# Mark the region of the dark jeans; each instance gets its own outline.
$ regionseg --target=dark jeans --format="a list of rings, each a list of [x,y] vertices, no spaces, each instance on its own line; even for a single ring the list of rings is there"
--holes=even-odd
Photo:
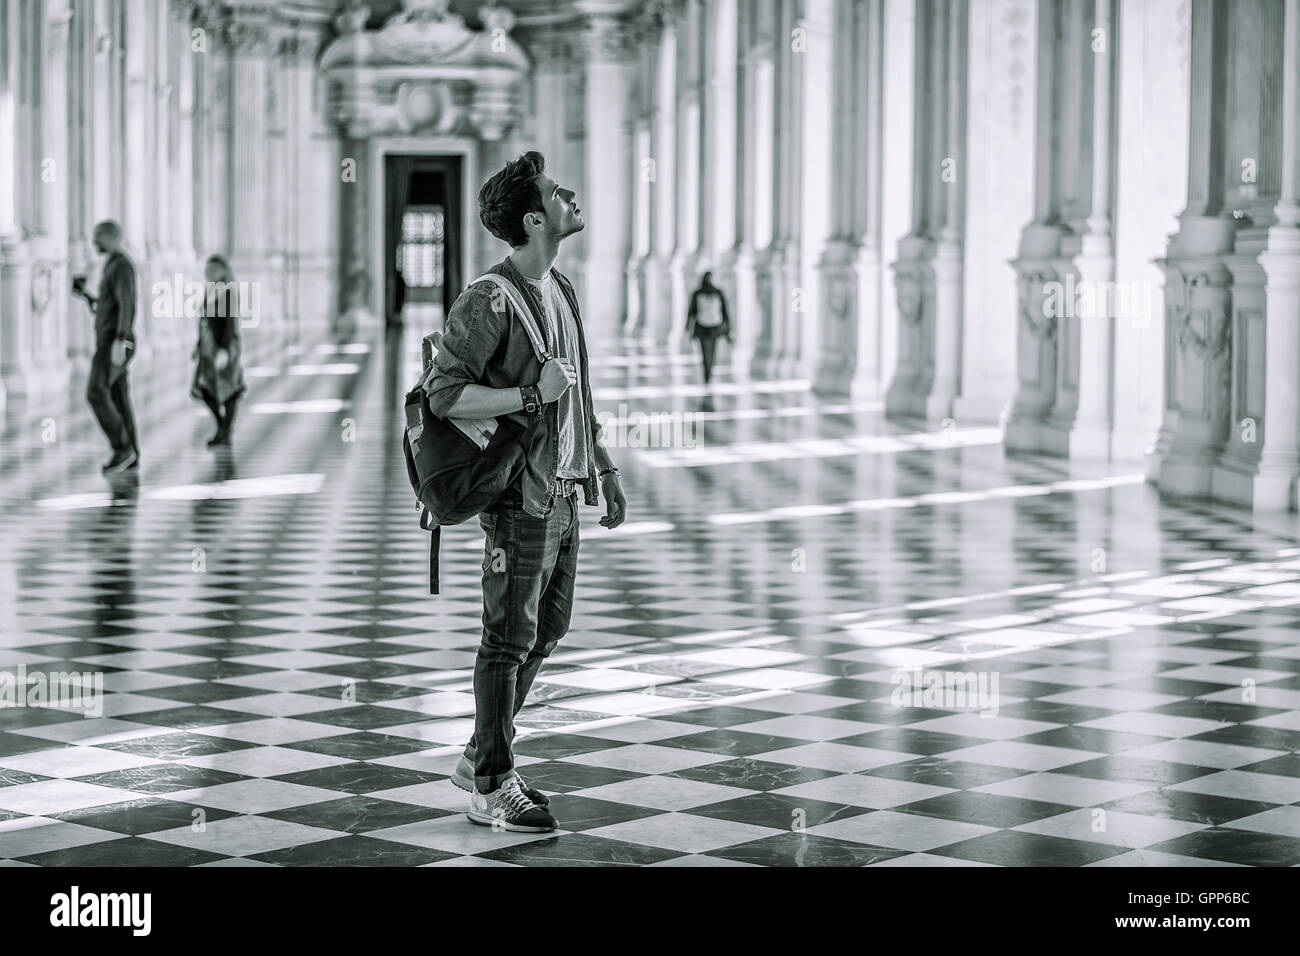
[[[89,404],[102,430],[112,445],[115,452],[133,450],[138,454],[139,448],[136,432],[136,426],[129,394],[128,361],[120,366],[112,366],[107,347],[96,351],[92,360],[86,395]]]
[[[717,341],[722,336],[721,329],[698,328],[697,334],[702,354],[704,383],[709,384],[715,359]]]
[[[579,543],[577,494],[555,499],[551,514],[542,520],[525,513],[517,490],[513,489],[492,512],[479,515],[486,536],[482,583],[484,604],[482,637],[474,670],[475,730],[466,751],[475,754],[475,782],[479,792],[493,792],[513,769],[514,718],[523,705],[541,665],[569,629]]]

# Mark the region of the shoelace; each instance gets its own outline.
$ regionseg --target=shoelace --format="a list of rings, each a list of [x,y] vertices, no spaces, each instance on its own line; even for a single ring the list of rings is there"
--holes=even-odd
[[[533,802],[519,789],[518,778],[516,777],[502,785],[500,794],[498,798],[498,806],[501,806],[520,816],[534,807]]]

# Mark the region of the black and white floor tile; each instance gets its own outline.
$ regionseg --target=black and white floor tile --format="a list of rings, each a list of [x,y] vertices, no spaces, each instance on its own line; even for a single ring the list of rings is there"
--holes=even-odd
[[[518,765],[530,784],[551,793],[560,831],[533,836],[472,826],[449,775],[473,721],[471,675],[481,612],[477,581],[481,534],[473,524],[444,531],[443,594],[426,594],[426,548],[398,449],[401,392],[415,378],[415,333],[404,341],[313,342],[248,373],[251,388],[232,451],[210,452],[206,414],[186,396],[186,369],[142,357],[135,384],[143,441],[141,472],[108,483],[97,472],[106,451],[74,384],[70,398],[8,407],[0,452],[0,672],[103,675],[102,715],[35,705],[0,709],[0,866],[370,866],[1300,866],[1300,538],[1290,523],[1161,502],[1141,480],[1141,463],[1111,467],[1004,458],[995,427],[906,428],[886,423],[873,403],[819,400],[804,380],[737,381],[724,369],[706,391],[691,357],[645,354],[632,344],[593,345],[594,389],[602,413],[694,415],[696,447],[613,448],[629,489],[629,524],[608,533],[585,508],[574,624],[519,718]],[[990,692],[976,703],[930,692],[934,675]]]

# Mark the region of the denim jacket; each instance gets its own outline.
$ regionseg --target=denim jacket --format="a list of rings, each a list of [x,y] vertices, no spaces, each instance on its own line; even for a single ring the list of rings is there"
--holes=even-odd
[[[445,418],[468,383],[498,388],[537,385],[542,370],[523,325],[513,319],[513,307],[503,301],[492,282],[480,282],[460,293],[449,313],[426,387],[431,413]],[[559,439],[558,402],[551,402],[540,407],[541,419],[526,450],[526,464],[521,487],[524,511],[537,518],[548,517],[554,504]],[[594,413],[588,375],[588,358],[577,298],[569,279],[553,267],[551,272],[570,305],[577,324],[581,373],[579,381],[586,421],[590,424],[592,453],[586,479],[580,480],[586,505],[598,505],[598,484],[594,452],[601,443],[601,428]],[[485,271],[502,275],[514,283],[540,330],[547,328],[542,305],[508,257]],[[530,416],[522,411],[504,416],[525,427],[530,423]]]

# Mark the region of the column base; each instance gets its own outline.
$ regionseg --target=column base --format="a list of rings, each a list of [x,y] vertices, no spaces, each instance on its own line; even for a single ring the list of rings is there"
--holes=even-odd
[[[1263,471],[1253,477],[1250,506],[1254,511],[1269,512],[1291,512],[1297,510],[1297,470]]]
[[[1071,430],[1067,439],[1068,457],[1074,460],[1109,462],[1112,458],[1112,433],[1107,423],[1087,422],[1077,422]]]
[[[673,320],[671,313],[671,279],[667,262],[659,256],[653,256],[646,260],[643,272],[645,284],[645,314],[639,337],[640,343],[647,348],[656,348],[667,344],[669,325]],[[682,323],[686,320],[683,314]]]
[[[955,397],[949,393],[938,394],[932,391],[925,401],[927,422],[937,424],[947,421],[954,421]]]
[[[1070,434],[1047,418],[1018,414],[1013,411],[1009,416],[1004,427],[1003,445],[1006,455],[1034,455],[1064,458],[1070,458]]]
[[[822,362],[811,377],[811,389],[815,395],[830,398],[846,398],[852,395],[854,379],[853,370],[841,362],[835,361],[832,357],[824,356]]]
[[[1214,473],[1218,456],[1212,453],[1193,454],[1172,452],[1160,457],[1153,457],[1152,465],[1148,469],[1148,478],[1154,482],[1162,495],[1174,500],[1201,500],[1210,498],[1212,494]]]
[[[954,400],[952,416],[958,423],[976,425],[991,425],[1000,423],[1007,414],[1012,400],[1012,395],[1000,397],[985,393],[971,396],[959,396]]]
[[[1147,427],[1133,426],[1116,428],[1112,433],[1111,441],[1112,461],[1141,461],[1154,453],[1156,436],[1159,430],[1159,422],[1153,422]]]

